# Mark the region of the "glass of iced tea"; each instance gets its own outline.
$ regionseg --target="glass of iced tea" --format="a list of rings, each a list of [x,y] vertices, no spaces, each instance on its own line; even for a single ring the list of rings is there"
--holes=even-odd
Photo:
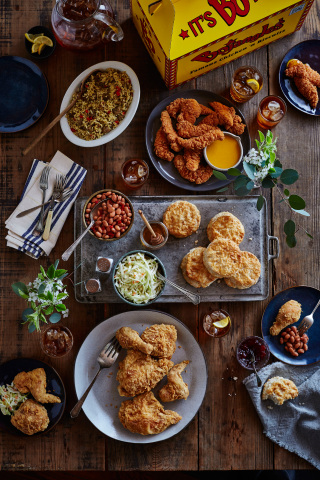
[[[203,320],[203,327],[206,333],[211,336],[215,338],[219,338],[229,333],[231,326],[231,319],[229,314],[225,310],[220,309],[220,310],[211,311],[207,314],[204,315]]]
[[[149,169],[148,165],[143,159],[133,158],[128,160],[123,163],[121,172],[122,174],[122,178],[125,184],[128,188],[133,189],[140,188],[146,181],[149,175]]]
[[[260,91],[263,85],[263,79],[262,75],[259,70],[252,66],[242,66],[234,72],[231,83],[230,93],[231,97],[234,101],[239,103],[243,103],[249,100],[256,94]]]
[[[257,116],[257,122],[260,127],[264,129],[268,129],[273,127],[279,123],[285,115],[286,111],[286,105],[284,101],[279,97],[271,95],[263,98],[259,105]]]

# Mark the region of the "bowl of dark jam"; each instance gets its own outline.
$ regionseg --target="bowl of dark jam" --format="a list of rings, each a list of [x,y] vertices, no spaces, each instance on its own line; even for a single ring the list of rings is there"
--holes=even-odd
[[[252,357],[252,353],[254,354],[255,362],[254,361],[256,370],[258,370],[265,366],[268,362],[270,357],[270,352],[269,348],[267,344],[261,337],[255,336],[251,336],[242,340],[238,345],[236,354],[239,364],[243,367],[249,370],[254,370],[253,365]]]

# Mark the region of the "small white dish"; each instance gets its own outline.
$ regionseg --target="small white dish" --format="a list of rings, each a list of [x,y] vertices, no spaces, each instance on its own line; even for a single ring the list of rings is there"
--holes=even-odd
[[[104,61],[90,67],[81,73],[71,84],[67,90],[62,101],[60,109],[60,113],[71,103],[72,96],[80,85],[83,79],[87,77],[93,70],[105,70],[109,68],[113,68],[121,71],[125,71],[131,80],[133,89],[133,98],[130,106],[126,113],[125,117],[115,129],[103,136],[97,139],[87,141],[76,136],[71,130],[65,115],[60,121],[61,129],[68,140],[74,144],[83,147],[94,147],[103,145],[113,140],[123,132],[128,127],[134,116],[138,107],[140,98],[140,86],[138,78],[133,70],[127,65],[121,62],[113,61]]]
[[[203,151],[204,155],[204,157],[207,163],[211,168],[222,172],[226,172],[231,168],[235,168],[241,163],[243,155],[243,148],[242,143],[240,137],[229,132],[225,131],[223,132],[225,136],[229,136],[235,138],[239,145],[240,149],[240,153],[239,160],[235,164],[228,168],[224,169],[217,167],[210,162],[207,156],[207,147],[205,147]]]

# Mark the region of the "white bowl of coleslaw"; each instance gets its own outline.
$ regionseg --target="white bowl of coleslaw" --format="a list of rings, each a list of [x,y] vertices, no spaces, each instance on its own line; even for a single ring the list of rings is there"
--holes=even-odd
[[[156,274],[158,270],[165,278],[166,274],[165,268],[160,259],[150,252],[142,250],[134,250],[122,256],[115,265],[112,277],[113,286],[120,299],[132,306],[146,306],[156,301],[162,294],[165,287],[165,282],[159,279]]]

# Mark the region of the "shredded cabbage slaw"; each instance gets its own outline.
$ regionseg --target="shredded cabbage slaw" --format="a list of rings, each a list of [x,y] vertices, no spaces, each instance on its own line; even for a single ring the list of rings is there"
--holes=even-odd
[[[163,286],[163,281],[158,278],[156,274],[158,269],[158,264],[157,260],[146,256],[140,252],[125,257],[119,264],[116,269],[114,279],[116,288],[124,298],[134,303],[139,304],[146,303],[158,296]]]
[[[24,395],[19,392],[13,385],[13,383],[9,384],[0,386],[0,409],[2,414],[7,415],[12,415],[17,408],[28,398],[28,394]]]

